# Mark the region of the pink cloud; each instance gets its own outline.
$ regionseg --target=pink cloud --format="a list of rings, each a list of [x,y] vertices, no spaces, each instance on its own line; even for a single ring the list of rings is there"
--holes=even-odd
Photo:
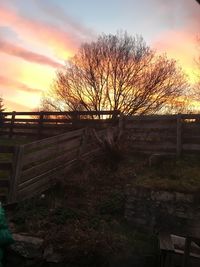
[[[54,68],[58,68],[64,66],[59,63],[53,60],[46,56],[36,53],[35,53],[24,48],[10,43],[4,40],[1,40],[0,38],[0,52],[1,52],[18,57],[24,59],[24,60],[36,63],[48,65]]]
[[[70,16],[69,15],[66,11],[57,4],[55,4],[52,2],[43,0],[43,1],[37,0],[33,2],[38,5],[39,9],[41,10],[48,15],[52,17],[63,24],[65,27],[69,27],[70,28],[79,35],[88,38],[86,39],[90,39],[92,37],[96,37],[96,35],[93,29],[86,27],[83,22],[82,24]]]
[[[28,110],[32,111],[31,110],[28,106],[21,104],[18,103],[14,101],[10,100],[9,100],[5,98],[4,101],[6,110],[4,110],[8,112],[15,111],[30,111]]]
[[[179,64],[186,73],[188,75],[190,82],[195,83],[197,79],[197,73],[199,72],[195,63],[195,58],[197,58],[199,52],[197,48],[196,37],[196,35],[188,32],[179,30],[180,31],[168,31],[159,36],[158,37],[152,44],[155,49],[159,52],[165,53],[170,57],[176,59],[178,64]]]
[[[23,83],[20,82],[12,79],[12,78],[1,75],[0,76],[0,82],[1,86],[9,87],[23,91],[30,93],[40,93],[43,91],[41,90],[36,88],[32,88]]]
[[[41,22],[20,16],[15,12],[7,7],[1,6],[0,11],[0,25],[7,26],[11,28],[18,34],[29,41],[42,45],[51,49],[59,56],[63,56],[63,51],[67,51],[69,54],[73,54],[80,44],[81,40],[75,36],[71,33],[60,29],[60,28],[53,25],[50,25],[44,22]]]

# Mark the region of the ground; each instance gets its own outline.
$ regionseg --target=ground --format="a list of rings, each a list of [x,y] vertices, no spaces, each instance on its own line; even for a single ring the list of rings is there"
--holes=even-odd
[[[15,208],[8,212],[9,218],[17,232],[25,232],[31,235],[44,238],[46,246],[52,245],[55,251],[61,254],[66,261],[78,266],[108,266],[113,262],[123,260],[136,255],[146,260],[145,266],[154,266],[155,260],[158,250],[156,234],[151,234],[128,224],[124,218],[124,209],[126,198],[126,184],[139,185],[144,187],[177,191],[192,192],[200,191],[200,169],[198,156],[184,156],[180,159],[164,160],[159,164],[149,167],[149,156],[132,153],[123,147],[119,155],[107,155],[100,158],[96,158],[92,163],[85,162],[80,162],[79,167],[67,174],[59,180],[55,187],[41,195],[24,202],[19,203]]]
[[[127,148],[123,148],[118,155],[108,154],[103,157],[94,159],[90,164],[86,161],[80,163],[78,168],[60,179],[55,187],[41,195],[26,201],[20,203],[14,208],[8,211],[9,220],[13,231],[21,232],[25,232],[31,235],[40,237],[45,240],[45,247],[53,246],[54,250],[64,257],[67,262],[70,262],[76,266],[109,266],[112,262],[131,257],[135,255],[146,261],[143,266],[154,266],[158,251],[157,240],[157,236],[145,232],[141,229],[137,229],[127,223],[124,217],[124,208],[126,200],[126,185],[140,186],[155,189],[173,190],[174,191],[195,192],[200,191],[200,168],[198,156],[184,156],[179,159],[164,160],[160,163],[150,167],[149,164],[149,157],[138,153],[136,154],[127,150]]]

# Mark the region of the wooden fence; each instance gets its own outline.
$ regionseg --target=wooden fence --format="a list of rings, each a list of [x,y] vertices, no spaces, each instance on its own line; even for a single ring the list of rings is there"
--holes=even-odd
[[[45,138],[63,133],[77,129],[88,127],[92,127],[102,129],[112,126],[117,123],[117,119],[120,113],[119,111],[79,111],[74,112],[4,112],[0,114],[0,136],[6,136],[10,138],[17,136],[22,136],[34,138],[39,139]]]
[[[10,178],[12,174],[12,164],[15,147],[13,146],[0,146],[0,186],[0,201],[2,202],[6,202],[7,200],[8,193],[10,184]]]
[[[46,189],[54,183],[58,177],[77,164],[80,159],[89,158],[95,153],[101,152],[95,140],[91,138],[90,132],[90,128],[84,128],[73,131],[69,131],[62,134],[15,147],[0,147],[0,153],[9,153],[13,156],[12,165],[9,161],[0,163],[0,172],[5,171],[10,172],[10,183],[7,178],[0,180],[1,190],[9,186],[9,202],[17,201],[29,197]],[[149,153],[172,153],[178,156],[187,153],[200,153],[200,115],[189,115],[179,114],[181,115],[143,116],[121,116],[119,120],[115,120],[114,125],[123,130],[123,137],[121,140],[128,142],[128,147],[134,150]],[[106,129],[104,130],[98,130],[98,135],[105,136]]]
[[[179,156],[184,153],[191,153],[200,152],[200,114],[180,114],[178,115],[166,115],[138,116],[124,117],[123,122],[125,134],[126,139],[129,144],[134,150],[139,151],[151,153],[156,152],[161,152],[177,154]]]
[[[12,146],[13,160],[12,165],[5,163],[0,165],[1,168],[10,169],[10,183],[4,181],[4,187],[9,189],[8,198],[8,203],[19,201],[27,198],[46,190],[50,187],[69,170],[76,166],[79,161],[85,159],[90,159],[95,155],[101,152],[101,149],[94,138],[92,138],[91,132],[87,129],[78,129],[80,130],[73,131],[53,137],[48,138],[23,145],[16,146],[14,151]],[[101,137],[105,135],[105,130],[98,131],[98,136]],[[12,152],[5,147],[4,152]],[[8,192],[3,192],[4,198]]]

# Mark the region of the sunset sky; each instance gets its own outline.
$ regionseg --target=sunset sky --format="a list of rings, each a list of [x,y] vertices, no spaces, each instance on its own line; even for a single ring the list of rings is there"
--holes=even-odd
[[[111,33],[115,34],[118,30],[126,30],[130,35],[141,34],[149,45],[161,52],[166,52],[169,57],[174,57],[179,63],[187,74],[191,83],[194,84],[197,70],[193,59],[199,54],[196,40],[200,32],[200,7],[195,0],[88,0],[0,0],[0,94],[4,99],[7,110],[14,110],[19,111],[32,110],[38,106],[42,95],[51,85],[54,78],[56,70],[63,66],[66,60],[75,53],[82,42],[87,41],[95,40],[98,35],[102,33]]]

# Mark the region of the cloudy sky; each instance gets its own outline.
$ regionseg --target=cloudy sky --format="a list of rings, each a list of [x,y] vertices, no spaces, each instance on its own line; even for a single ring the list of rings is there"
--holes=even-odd
[[[82,42],[94,40],[100,33],[115,33],[119,30],[125,30],[131,35],[141,34],[149,45],[161,52],[166,52],[169,57],[174,57],[179,63],[188,75],[190,82],[195,83],[195,73],[197,70],[194,63],[194,59],[198,53],[196,40],[200,32],[200,7],[195,0],[88,0],[0,0],[0,95],[4,98],[7,109],[19,111],[30,110],[38,106],[42,94],[50,87],[55,76],[56,70],[60,68],[70,56],[74,55]]]

